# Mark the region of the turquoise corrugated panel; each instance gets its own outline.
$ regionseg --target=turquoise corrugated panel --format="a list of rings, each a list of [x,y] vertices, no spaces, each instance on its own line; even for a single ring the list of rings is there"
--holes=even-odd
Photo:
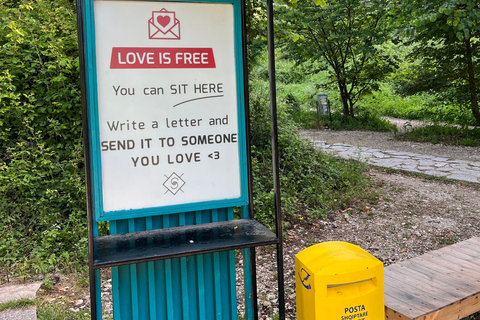
[[[168,320],[232,320],[237,319],[236,294],[235,254],[233,250],[223,252],[192,256],[116,267],[112,268],[112,282],[115,320],[147,320],[151,319]],[[233,208],[209,210],[152,217],[121,220],[111,222],[111,234],[131,232],[229,220],[233,219]]]

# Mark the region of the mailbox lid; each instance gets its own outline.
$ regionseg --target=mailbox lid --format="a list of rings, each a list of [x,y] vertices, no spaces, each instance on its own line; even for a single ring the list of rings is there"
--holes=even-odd
[[[349,243],[337,241],[331,241],[314,245],[302,251],[296,255],[296,259],[304,265],[308,267],[313,274],[318,275],[332,275],[353,273],[364,270],[370,270],[383,265],[383,263],[365,250],[355,245]]]

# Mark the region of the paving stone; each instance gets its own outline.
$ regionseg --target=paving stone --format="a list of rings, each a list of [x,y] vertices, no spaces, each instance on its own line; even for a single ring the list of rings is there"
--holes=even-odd
[[[384,150],[384,153],[389,154],[395,156],[409,156],[404,152],[402,152],[390,150],[386,150],[385,152]]]
[[[418,154],[413,153],[409,152],[401,152],[401,154],[412,158],[418,155]]]
[[[340,152],[338,153],[337,154],[337,155],[344,159],[350,159],[354,157],[350,156],[352,155],[346,152]]]
[[[405,161],[402,159],[391,158],[389,159],[370,159],[371,162],[378,166],[382,166],[391,168],[395,167],[399,167],[404,164],[405,164]]]
[[[424,174],[429,175],[440,177],[443,177],[448,175],[450,173],[444,172],[433,170],[430,171],[425,171]]]
[[[437,164],[436,162],[434,166],[438,168],[443,167],[444,167],[448,164],[444,162],[438,162]]]
[[[366,161],[370,164],[377,166],[397,169],[407,171],[424,173],[428,175],[447,177],[453,179],[480,183],[480,162],[470,162],[463,160],[454,160],[446,158],[410,153],[412,152],[401,152],[390,150],[383,150],[358,147],[341,143],[331,145],[324,145],[318,146],[326,152],[334,154],[346,159],[352,158]]]
[[[451,164],[465,164],[469,165],[467,164],[471,163],[465,160],[448,160],[447,162]]]
[[[463,164],[451,164],[451,167],[456,170],[459,170],[466,171],[470,169],[470,167]]]
[[[445,167],[443,167],[435,169],[438,171],[446,172],[450,172],[454,170],[454,169],[449,166]]]
[[[0,320],[36,320],[37,318],[36,309],[37,308],[33,307],[32,308],[16,310],[7,310],[3,312],[0,313]]]
[[[414,157],[420,159],[434,159],[435,157],[427,155],[416,154]],[[446,158],[445,162],[447,160]]]
[[[400,167],[399,169],[410,172],[412,172],[423,173],[414,166],[402,166],[404,167]]]
[[[446,176],[450,179],[460,180],[465,181],[478,183],[479,181],[480,180],[476,177],[470,175],[460,174],[453,174]]]
[[[24,298],[34,299],[38,290],[43,282],[34,282],[34,283],[15,285],[6,285],[0,286],[0,303],[4,303],[6,302],[18,300]]]
[[[435,161],[427,160],[418,160],[419,167],[420,166],[433,166],[435,165]]]
[[[456,169],[449,172],[452,174],[465,175],[471,175],[470,171],[469,173],[468,170],[460,170]]]
[[[335,146],[330,146],[330,148],[328,149],[334,150],[338,152],[344,152],[349,151],[349,148],[348,148],[341,146],[337,146],[333,145]]]
[[[340,143],[336,143],[331,146],[337,147],[335,146],[341,146],[351,148],[349,147],[354,147],[354,146],[346,144]]]
[[[373,155],[374,157],[382,159],[387,158],[391,158],[391,156],[381,152],[374,152]]]
[[[0,303],[5,303],[11,301],[15,301],[24,298],[34,299],[38,290],[42,283],[40,282],[34,282],[34,283],[15,285],[6,285],[0,286]],[[35,320],[37,319],[35,306],[30,308],[17,310],[6,310],[0,313],[0,320]]]

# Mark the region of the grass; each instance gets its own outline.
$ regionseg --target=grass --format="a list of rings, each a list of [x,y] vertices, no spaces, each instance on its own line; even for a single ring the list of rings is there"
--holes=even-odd
[[[418,128],[414,128],[406,132],[397,135],[397,138],[402,140],[422,142],[428,142],[436,144],[456,145],[474,147],[480,146],[480,128],[471,129],[448,126],[432,125],[434,126],[427,126]]]
[[[439,245],[443,245],[444,246],[455,244],[457,241],[458,243],[458,239],[443,237],[441,238],[437,238],[436,241]]]
[[[89,310],[83,310],[76,312],[70,311],[70,306],[57,304],[53,304],[45,302],[39,302],[37,305],[37,316],[39,320],[87,320],[91,319],[90,312]]]
[[[34,300],[27,298],[21,298],[21,299],[0,304],[0,312],[2,312],[9,309],[24,309],[35,305],[35,300]]]
[[[397,131],[397,127],[389,122],[390,121],[381,118],[374,113],[366,112],[361,112],[354,118],[344,116],[338,112],[334,112],[330,115],[318,115],[316,111],[301,109],[290,109],[289,111],[294,122],[300,127],[304,129],[324,129],[326,128],[334,130],[359,130],[382,131],[390,131],[395,132]]]
[[[25,309],[33,306],[37,306],[37,318],[40,320],[86,320],[90,319],[90,310],[84,310],[76,312],[73,312],[68,305],[54,304],[37,300],[26,298],[21,298],[21,299],[0,304],[0,313],[8,310]]]

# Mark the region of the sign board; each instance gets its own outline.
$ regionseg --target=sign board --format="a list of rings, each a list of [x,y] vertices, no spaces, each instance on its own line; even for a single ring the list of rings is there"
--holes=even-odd
[[[243,64],[240,8],[233,2],[195,2],[119,1],[93,1],[91,28],[86,34],[87,93],[95,219],[99,221],[112,220],[247,204],[247,183]]]

